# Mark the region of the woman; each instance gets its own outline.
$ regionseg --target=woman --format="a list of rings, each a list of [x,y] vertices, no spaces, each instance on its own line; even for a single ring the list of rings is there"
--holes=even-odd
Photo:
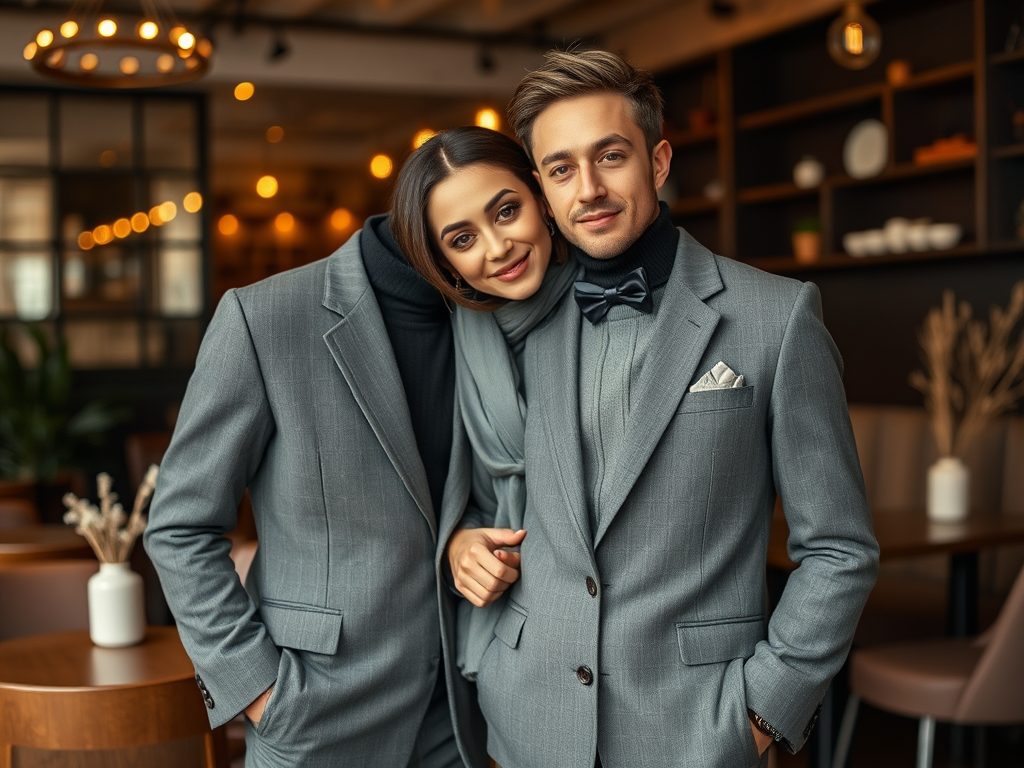
[[[473,606],[460,604],[457,661],[464,675],[473,679],[503,603],[483,586],[519,567],[519,556],[500,547],[518,545],[526,534],[521,530],[526,498],[523,464],[526,408],[516,358],[522,351],[527,333],[556,305],[575,277],[576,267],[566,259],[567,245],[553,225],[526,154],[512,139],[494,131],[471,126],[442,132],[421,146],[404,166],[396,185],[391,220],[393,235],[412,265],[447,298],[458,305],[453,318],[459,396],[464,420],[477,460],[474,470],[474,496],[488,519],[472,523],[497,529],[491,547],[458,546],[478,537],[477,531],[456,532],[449,545],[452,552],[463,551],[452,566],[457,585]]]

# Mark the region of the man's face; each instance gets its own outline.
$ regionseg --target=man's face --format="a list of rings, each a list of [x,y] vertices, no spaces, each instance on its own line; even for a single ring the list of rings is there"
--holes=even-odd
[[[541,112],[534,122],[532,133],[532,152],[537,175],[552,215],[562,233],[569,241],[594,258],[613,258],[633,244],[658,215],[657,191],[667,178],[672,153],[669,144],[663,140],[648,155],[642,130],[635,121],[631,105],[624,97],[614,93],[600,93],[557,101]]]

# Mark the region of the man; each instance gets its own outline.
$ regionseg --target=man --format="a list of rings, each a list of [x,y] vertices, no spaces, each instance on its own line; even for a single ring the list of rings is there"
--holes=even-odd
[[[482,768],[487,758],[475,738],[483,733],[465,682],[451,672],[439,627],[453,620],[449,593],[434,577],[439,512],[456,518],[468,497],[469,455],[455,400],[450,315],[439,294],[412,270],[394,243],[385,216],[377,216],[331,257],[224,295],[205,336],[157,486],[146,541],[190,657],[214,727],[246,712],[247,766],[351,766],[389,768]],[[239,499],[249,487],[260,543],[244,589],[235,574],[224,534],[234,528]],[[463,714],[453,729],[449,693]]]
[[[480,704],[489,725],[488,751],[503,768],[683,766],[726,768],[758,765],[772,739],[795,751],[806,740],[824,691],[846,656],[861,608],[876,575],[877,553],[842,386],[840,357],[821,321],[818,289],[713,255],[672,223],[655,195],[670,171],[671,147],[661,139],[663,101],[650,76],[607,52],[549,53],[546,65],[524,78],[509,107],[510,122],[533,161],[552,216],[575,249],[583,274],[574,292],[529,336],[525,352],[527,502],[521,576],[508,588],[497,557],[481,582],[460,568],[461,552],[449,552],[456,586],[466,592],[510,590],[476,677]],[[798,564],[770,621],[766,623],[764,561],[777,492],[791,529],[789,553]]]

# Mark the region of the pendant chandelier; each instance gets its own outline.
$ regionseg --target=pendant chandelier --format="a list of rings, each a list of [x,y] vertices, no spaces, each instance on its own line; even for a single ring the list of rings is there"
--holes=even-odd
[[[42,28],[22,52],[35,71],[47,77],[71,84],[107,88],[145,88],[185,82],[199,78],[208,70],[213,48],[209,39],[199,39],[195,33],[176,20],[166,3],[155,0],[141,0],[139,15],[104,13],[101,0],[83,0],[75,3],[58,29]]]

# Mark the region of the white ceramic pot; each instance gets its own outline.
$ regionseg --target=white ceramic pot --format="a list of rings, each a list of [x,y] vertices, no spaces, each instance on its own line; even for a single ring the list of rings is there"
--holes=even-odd
[[[929,468],[927,480],[927,514],[930,521],[946,523],[960,522],[967,518],[969,507],[969,473],[966,466],[959,458],[948,456],[941,458]]]
[[[939,250],[949,249],[955,247],[959,242],[962,236],[962,227],[955,223],[938,223],[928,226],[928,241],[931,248]]]
[[[145,616],[142,578],[130,568],[129,563],[101,563],[99,572],[90,578],[88,584],[88,597],[90,636],[94,644],[105,647],[122,647],[137,644],[143,640],[145,633]]]
[[[843,235],[842,241],[844,249],[848,255],[855,257],[862,257],[866,255],[866,251],[863,242],[863,233],[859,231],[852,231]]]
[[[907,219],[900,217],[893,217],[886,221],[883,228],[887,250],[891,253],[904,253],[909,249],[909,245],[907,241],[907,233],[910,223]]]
[[[928,232],[931,222],[928,218],[911,220],[906,230],[905,235],[906,241],[909,248],[914,251],[926,251],[930,249],[928,238]]]
[[[872,229],[862,232],[862,244],[865,254],[870,255],[882,255],[886,253],[887,247],[885,235],[883,229]]]
[[[815,158],[811,156],[805,156],[802,160],[795,165],[793,171],[793,176],[794,182],[798,188],[807,189],[816,187],[820,185],[824,179],[825,175],[825,168],[823,164]]]

